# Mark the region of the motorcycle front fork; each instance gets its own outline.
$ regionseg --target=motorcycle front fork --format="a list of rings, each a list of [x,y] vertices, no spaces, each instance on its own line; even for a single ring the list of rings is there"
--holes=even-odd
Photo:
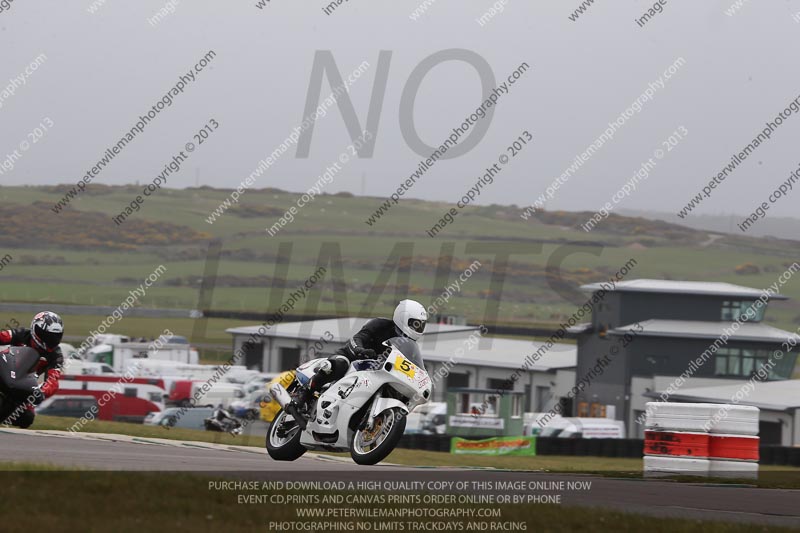
[[[289,402],[284,408],[287,414],[291,415],[295,420],[300,427],[302,431],[305,431],[307,424],[307,420],[302,415],[299,411],[298,406],[293,402]]]

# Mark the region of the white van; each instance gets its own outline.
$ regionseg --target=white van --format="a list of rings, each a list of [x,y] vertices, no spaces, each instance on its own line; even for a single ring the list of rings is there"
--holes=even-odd
[[[406,417],[406,428],[405,433],[410,434],[416,433],[437,434],[444,434],[446,426],[446,422],[445,417],[448,405],[444,402],[432,402],[418,406],[410,413]]]
[[[225,380],[231,383],[239,384],[243,385],[249,383],[254,378],[259,376],[260,372],[256,370],[248,369],[242,365],[230,366],[230,370],[225,375]]]
[[[242,386],[229,383],[214,383],[208,391],[201,395],[195,405],[198,407],[217,407],[221,405],[223,408],[228,409],[232,401],[245,398],[245,394]],[[197,393],[201,391],[206,382],[195,382],[192,387],[192,398]]]
[[[562,417],[558,416],[551,419],[538,435],[544,437],[571,438],[625,438],[625,422],[606,418],[590,418]]]
[[[421,432],[428,434],[445,434],[446,430],[446,422],[447,406],[446,402],[432,402],[427,405],[428,408],[422,417],[421,424]]]
[[[70,343],[63,342],[58,345],[65,359],[70,359],[74,358],[77,359],[81,359],[80,354],[76,348]]]

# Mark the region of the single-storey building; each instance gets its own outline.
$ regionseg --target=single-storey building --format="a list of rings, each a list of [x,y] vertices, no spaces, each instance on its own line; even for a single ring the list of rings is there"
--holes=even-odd
[[[433,401],[445,401],[447,389],[460,388],[503,390],[508,389],[524,393],[523,411],[545,411],[551,409],[574,386],[577,351],[575,345],[555,344],[526,369],[521,367],[526,358],[541,347],[542,343],[485,336],[486,330],[478,326],[443,324],[429,324],[419,344],[428,370],[434,382]],[[245,345],[243,365],[265,372],[278,372],[296,367],[304,361],[331,354],[346,343],[351,336],[360,329],[367,320],[360,318],[343,318],[339,319],[313,320],[278,324],[259,335],[259,326],[245,326],[226,330],[233,336],[233,350],[239,350]],[[516,372],[519,377],[513,381],[509,379]],[[253,337],[253,342],[246,344]]]

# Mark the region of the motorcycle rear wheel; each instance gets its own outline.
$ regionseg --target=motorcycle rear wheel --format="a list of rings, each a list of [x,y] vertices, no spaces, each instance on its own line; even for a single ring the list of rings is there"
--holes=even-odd
[[[355,430],[350,439],[350,451],[352,459],[358,464],[365,465],[374,465],[386,458],[395,448],[404,432],[406,424],[406,414],[398,408],[392,408],[383,412],[376,417],[372,430],[360,429]]]
[[[269,427],[266,436],[266,448],[271,458],[275,460],[284,461],[293,461],[299,458],[308,450],[299,443],[303,432],[294,420],[286,420],[290,415],[282,408],[276,415]],[[277,435],[280,429],[287,433],[283,436]],[[290,427],[287,428],[280,427],[285,424]]]

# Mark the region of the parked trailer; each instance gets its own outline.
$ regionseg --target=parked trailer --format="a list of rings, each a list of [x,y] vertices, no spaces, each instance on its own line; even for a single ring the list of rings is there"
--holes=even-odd
[[[100,344],[87,351],[86,359],[91,362],[105,363],[111,366],[115,371],[120,372],[132,365],[149,361],[166,361],[176,363],[198,364],[199,356],[197,350],[188,344],[178,343],[167,343],[159,345],[152,343],[123,342],[118,344]]]
[[[178,363],[171,361],[144,359],[139,359],[132,362],[125,370],[140,376],[146,376],[163,377],[167,376],[189,380],[208,380],[217,375],[217,381],[226,382],[243,383],[258,375],[258,372],[248,370],[243,366],[237,365],[224,368],[219,365]]]
[[[151,359],[138,359],[133,361],[121,372],[142,377],[153,377],[173,381],[177,380],[208,379],[217,372],[219,367],[215,365],[194,364],[180,363],[172,361],[157,360]]]
[[[78,359],[66,359],[63,368],[63,373],[67,375],[109,375],[113,376],[116,375],[113,368],[108,364],[96,362],[89,362]]]

